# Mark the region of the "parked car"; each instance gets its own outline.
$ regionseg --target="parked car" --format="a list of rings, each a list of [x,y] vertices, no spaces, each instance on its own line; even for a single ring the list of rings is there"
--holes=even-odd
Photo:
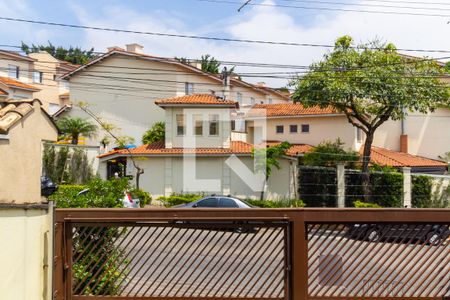
[[[140,199],[133,199],[130,193],[126,191],[124,193],[124,197],[121,199],[123,204],[124,208],[140,208]],[[88,193],[89,189],[84,189],[77,194],[77,197],[86,195]]]
[[[228,196],[215,195],[211,195],[190,203],[178,205],[174,206],[174,208],[253,208],[256,207],[249,204],[244,201],[234,197]]]
[[[352,224],[347,232],[347,237],[376,242],[384,240],[386,241],[409,242],[414,243],[418,241],[421,243],[432,245],[440,245],[450,237],[450,229],[448,224],[372,224]]]
[[[58,190],[58,185],[53,182],[49,177],[45,176],[41,176],[41,196],[48,197]]]

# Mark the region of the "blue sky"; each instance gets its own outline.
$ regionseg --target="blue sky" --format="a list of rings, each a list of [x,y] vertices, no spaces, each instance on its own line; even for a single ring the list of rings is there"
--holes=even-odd
[[[105,27],[111,27],[135,30],[252,39],[330,44],[339,36],[349,33],[357,42],[366,41],[378,37],[395,43],[398,47],[420,49],[443,49],[450,50],[450,25],[445,18],[320,11],[271,7],[247,6],[241,14],[237,12],[238,5],[230,5],[189,0],[173,0],[85,1],[16,0],[12,1],[0,0],[0,15],[2,16]],[[108,33],[88,30],[72,29],[0,21],[0,44],[19,45],[21,41],[28,43],[46,43],[48,39],[57,45],[72,45],[86,48],[93,47],[98,51],[105,51],[108,46],[123,46],[128,43],[138,43],[144,45],[144,52],[155,55],[197,58],[208,52],[221,60],[306,65],[321,58],[327,49],[230,43],[147,36],[119,33]],[[254,3],[308,5],[318,6],[318,4],[290,2],[283,0],[253,0]],[[286,80],[265,79],[269,84],[275,86],[285,85]],[[360,0],[335,0],[334,2],[350,2],[356,4],[374,4]],[[255,69],[241,68],[237,71],[255,73]],[[439,57],[450,56],[450,54],[429,54],[430,56]],[[447,12],[450,16],[450,6],[443,8],[442,13]],[[248,81],[258,81],[262,79],[253,78]],[[242,2],[245,0],[232,0]]]

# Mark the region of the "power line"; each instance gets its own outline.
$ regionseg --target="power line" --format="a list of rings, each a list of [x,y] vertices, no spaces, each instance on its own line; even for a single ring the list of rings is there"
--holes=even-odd
[[[394,5],[372,4],[356,3],[340,2],[326,1],[304,0],[280,0],[285,2],[304,3],[325,4],[337,5],[350,6],[373,7],[392,8],[408,9],[417,10],[431,10],[446,11],[450,11],[450,8],[430,7],[425,7],[403,6]]]
[[[268,7],[295,8],[293,9],[328,11],[340,11],[356,13],[386,14],[397,15],[421,16],[426,17],[436,17],[449,18],[450,15],[431,13],[415,13],[411,12],[389,11],[377,11],[369,10],[349,9],[343,8],[321,7],[314,7],[290,5],[277,4],[259,3],[248,3],[247,5],[255,6]],[[240,2],[225,0],[194,0],[196,1],[213,3],[226,4],[236,5],[240,4]]]
[[[21,22],[51,26],[55,26],[73,28],[94,30],[110,32],[116,32],[136,34],[182,38],[202,40],[207,40],[242,43],[249,43],[273,45],[291,46],[308,47],[334,48],[334,45],[325,44],[305,43],[293,42],[271,41],[263,40],[241,39],[214,37],[194,35],[173,34],[167,33],[143,31],[139,31],[104,27],[98,27],[81,25],[60,23],[25,19],[0,16],[0,20],[17,22]],[[450,53],[450,50],[432,49],[414,49],[398,48],[397,51],[414,52],[443,53]],[[378,49],[377,47],[372,49]],[[445,17],[450,17],[449,15]],[[201,1],[203,0],[196,0]]]

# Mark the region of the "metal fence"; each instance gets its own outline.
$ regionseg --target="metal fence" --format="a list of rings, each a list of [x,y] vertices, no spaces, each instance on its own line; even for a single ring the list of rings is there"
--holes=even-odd
[[[449,242],[450,210],[373,209],[181,209],[59,209],[56,214],[56,235],[54,285],[54,299],[288,299],[441,299],[450,292],[450,247]]]

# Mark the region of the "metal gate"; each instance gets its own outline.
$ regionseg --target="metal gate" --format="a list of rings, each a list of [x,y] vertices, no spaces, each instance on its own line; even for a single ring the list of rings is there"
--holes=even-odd
[[[237,300],[254,299],[334,300],[339,299],[358,300],[363,299],[450,299],[450,209],[188,209],[61,209],[56,212],[56,235],[54,283],[54,298],[58,300],[83,299],[149,300],[158,299],[233,299]]]
[[[118,220],[99,215],[100,219],[72,220],[67,219],[61,223],[65,243],[59,246],[65,255],[63,272],[66,279],[63,287],[58,287],[58,291],[64,291],[65,295],[59,295],[64,299],[96,299],[113,297],[117,299],[157,299],[166,298],[188,299],[197,298],[214,299],[218,298],[227,299],[287,299],[289,295],[289,223],[283,220],[240,220],[214,219],[206,220],[180,219],[160,220],[150,217],[139,217],[139,220]]]

